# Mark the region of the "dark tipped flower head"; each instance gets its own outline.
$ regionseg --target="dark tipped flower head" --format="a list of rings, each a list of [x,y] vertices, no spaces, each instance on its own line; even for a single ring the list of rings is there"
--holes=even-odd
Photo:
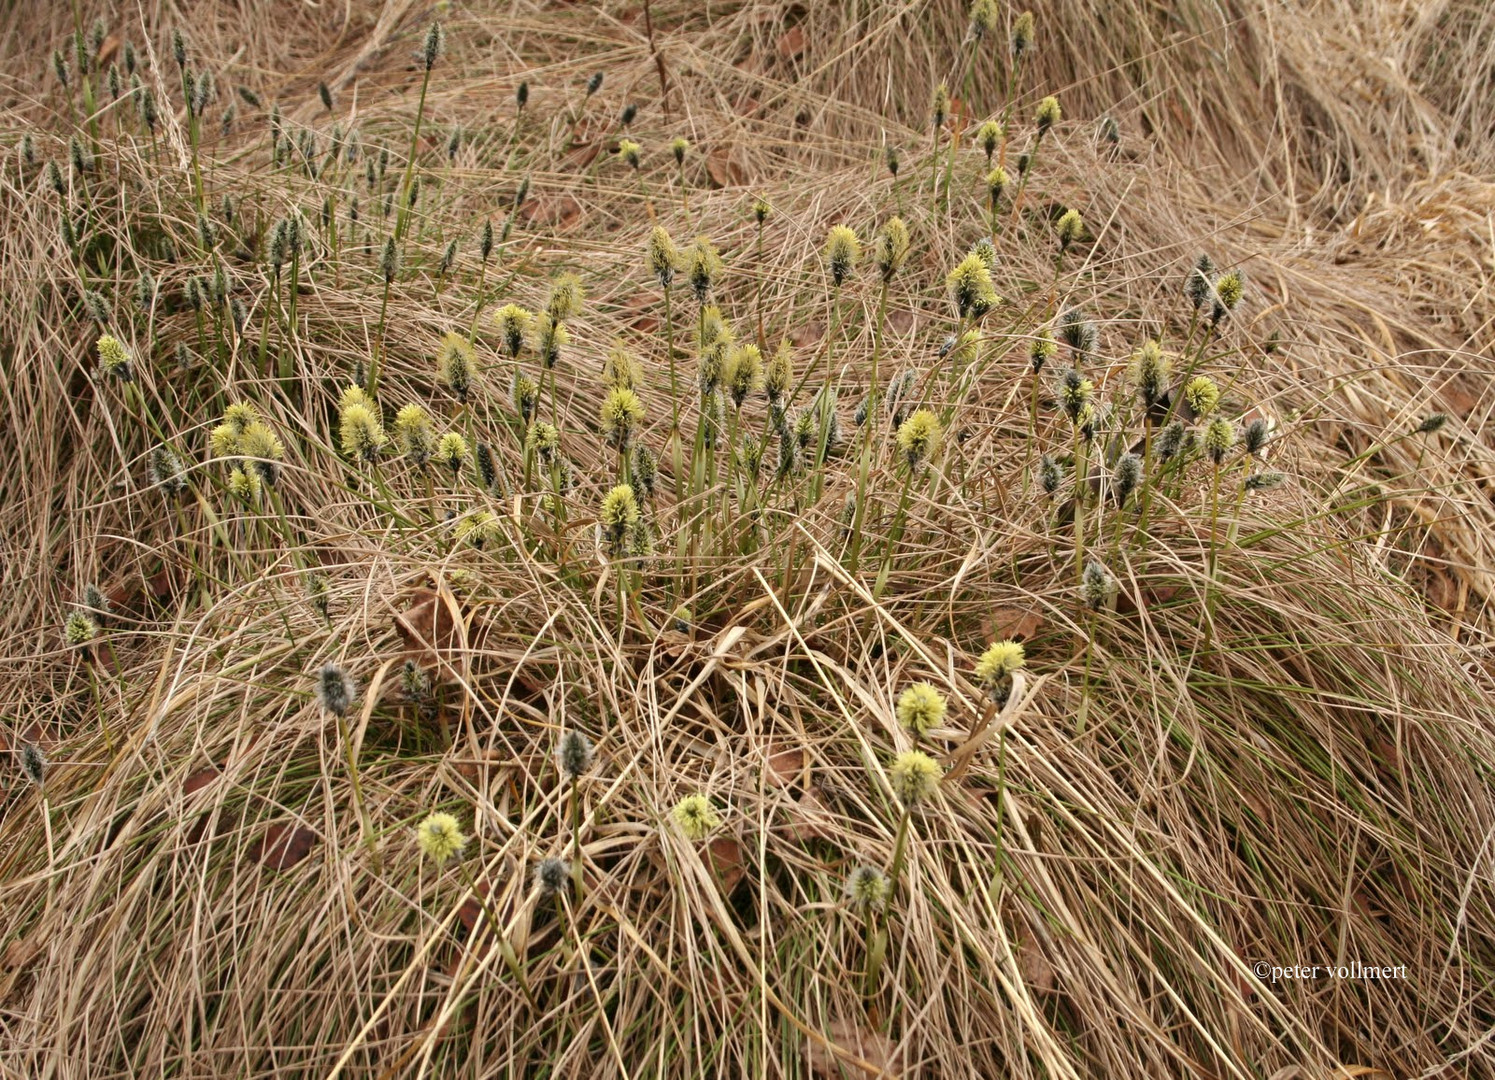
[[[672,155],[676,162],[677,166],[682,166],[686,156],[690,149],[690,141],[682,136],[679,136],[672,140],[670,147]]]
[[[1203,446],[1214,464],[1219,465],[1238,440],[1235,424],[1223,417],[1215,417],[1207,424],[1203,438]]]
[[[1050,454],[1044,454],[1041,460],[1039,473],[1041,486],[1046,494],[1052,497],[1063,483],[1064,469]]]
[[[63,629],[65,642],[71,646],[86,645],[98,636],[100,628],[96,619],[85,611],[74,610],[66,618]]]
[[[590,97],[596,94],[600,89],[603,83],[604,75],[603,71],[598,71],[590,76],[586,85],[586,96]]]
[[[1111,484],[1113,495],[1118,506],[1124,506],[1132,493],[1140,483],[1142,472],[1142,460],[1138,455],[1129,452],[1123,454],[1118,458],[1112,471]]]
[[[1167,462],[1173,459],[1183,450],[1187,434],[1187,430],[1182,421],[1174,421],[1164,428],[1158,439],[1157,446],[1157,452],[1160,461]]]
[[[1031,369],[1035,374],[1040,373],[1047,362],[1057,354],[1058,347],[1047,328],[1036,331],[1029,344],[1029,356]]]
[[[629,484],[620,484],[613,487],[604,497],[599,510],[598,521],[604,551],[612,558],[623,553],[630,532],[640,520],[641,513],[634,490]]]
[[[1091,560],[1086,566],[1082,576],[1081,591],[1085,605],[1093,611],[1099,611],[1109,606],[1118,592],[1118,584],[1115,578],[1103,564],[1096,560]]]
[[[31,782],[40,787],[44,782],[47,769],[49,763],[45,755],[39,747],[30,742],[22,742],[20,749],[20,765],[23,772]]]
[[[536,865],[533,878],[535,887],[542,898],[549,898],[558,894],[564,889],[569,879],[570,867],[567,862],[558,858],[548,858],[540,860]]]
[[[916,472],[934,456],[941,442],[943,431],[939,420],[931,410],[921,408],[912,413],[898,428],[896,438],[898,448],[910,469]]]
[[[370,462],[375,461],[388,440],[377,412],[370,406],[361,402],[354,402],[341,410],[339,429],[340,441],[344,454],[353,461]]]
[[[874,253],[874,258],[883,281],[890,281],[904,263],[908,254],[910,242],[908,229],[901,217],[895,216],[888,220],[883,229],[877,236]]]
[[[835,225],[830,230],[826,242],[824,254],[834,284],[839,288],[854,270],[861,257],[861,245],[856,233],[850,228],[844,225]]]
[[[1244,451],[1254,458],[1262,454],[1271,438],[1273,424],[1264,417],[1255,417],[1244,426],[1241,433],[1241,440]]]
[[[497,309],[493,316],[493,323],[499,334],[502,346],[511,358],[517,358],[523,349],[525,339],[533,322],[533,316],[528,310],[516,304],[508,303]]]
[[[668,288],[681,266],[681,257],[665,227],[655,225],[651,230],[646,251],[646,265],[659,283],[661,288]]]
[[[992,158],[1001,143],[1003,132],[1001,124],[994,120],[987,120],[978,129],[975,136],[977,145],[983,150],[987,165],[990,166]]]
[[[340,666],[329,663],[322,668],[318,676],[316,692],[319,703],[323,708],[337,716],[345,716],[358,695],[352,680]]]
[[[919,751],[908,751],[898,755],[889,767],[889,780],[894,793],[901,802],[910,807],[933,796],[938,789],[942,774],[941,767],[935,759]]]
[[[970,29],[973,36],[978,40],[995,31],[998,20],[998,12],[995,0],[972,0],[969,11]]]
[[[892,177],[896,178],[898,174],[900,165],[899,153],[896,147],[890,145],[885,148],[884,155],[885,166]]]
[[[424,41],[421,55],[425,70],[429,72],[436,64],[444,49],[444,32],[439,22],[432,22],[427,31]]]
[[[705,795],[694,794],[682,798],[671,811],[671,817],[687,838],[696,841],[703,839],[722,824],[722,819]]]
[[[723,380],[735,407],[740,409],[749,395],[760,387],[764,380],[761,352],[755,344],[741,344],[733,347],[728,354],[723,373]]]
[[[1065,211],[1058,220],[1055,226],[1056,235],[1059,242],[1061,252],[1067,250],[1071,245],[1082,237],[1084,233],[1083,219],[1077,210],[1070,208]]]
[[[1022,644],[1011,640],[1004,640],[993,643],[978,659],[974,668],[974,674],[978,682],[991,698],[1000,705],[1005,703],[1011,691],[1013,673],[1025,666],[1025,653]]]
[[[641,145],[632,139],[625,138],[620,140],[618,147],[618,155],[621,160],[636,170],[640,168],[641,162]]]
[[[792,347],[787,339],[782,339],[772,358],[768,361],[764,384],[764,392],[771,403],[777,404],[783,401],[792,388],[793,376],[793,360]]]
[[[515,97],[517,109],[521,111],[526,107],[529,97],[529,85],[527,80],[520,82],[516,88]]]
[[[947,275],[947,285],[960,318],[975,317],[979,318],[996,305],[998,299],[992,282],[990,270],[984,260],[977,253],[970,253]]]
[[[1285,482],[1286,476],[1279,472],[1265,472],[1252,475],[1245,482],[1245,491],[1256,491],[1269,490],[1279,486]]]
[[[1171,362],[1163,352],[1159,343],[1155,340],[1149,339],[1140,346],[1133,355],[1130,374],[1140,404],[1146,409],[1152,408],[1162,397],[1166,390],[1171,371]]]
[[[699,303],[704,304],[716,277],[722,269],[721,260],[715,248],[706,237],[697,237],[686,257],[687,277]]]
[[[1077,309],[1069,309],[1060,317],[1059,330],[1060,337],[1071,349],[1077,362],[1087,358],[1094,352],[1098,338],[1098,332],[1094,323],[1084,317],[1083,312]]]
[[[855,910],[866,912],[873,912],[882,908],[891,893],[890,881],[881,870],[870,866],[858,866],[846,880],[845,893],[847,905]]]
[[[181,459],[170,448],[163,446],[156,446],[151,453],[149,467],[149,476],[152,483],[168,496],[176,496],[187,488]]]
[[[446,385],[458,402],[466,402],[478,378],[478,367],[474,349],[464,336],[455,332],[448,332],[438,347],[436,355],[437,374],[440,381]]]
[[[1032,49],[1035,38],[1035,20],[1031,11],[1024,11],[1016,20],[1013,26],[1011,41],[1011,53],[1016,58],[1023,58]]]
[[[1077,369],[1072,368],[1065,371],[1060,378],[1058,393],[1060,404],[1073,424],[1078,422],[1085,409],[1091,405],[1095,390],[1093,381],[1083,376]]]
[[[1423,420],[1416,430],[1416,434],[1430,434],[1438,431],[1445,426],[1448,420],[1448,415],[1439,411],[1431,414]]]
[[[585,734],[573,728],[561,738],[556,751],[557,765],[563,777],[573,781],[589,772],[594,765],[594,752],[592,744]]]
[[[1046,96],[1040,103],[1035,115],[1035,120],[1040,136],[1060,121],[1062,117],[1062,110],[1055,96]]]
[[[132,376],[131,358],[121,343],[111,335],[101,335],[97,342],[97,347],[100,369],[104,374],[128,382]]]
[[[521,371],[515,370],[511,387],[511,399],[516,412],[526,425],[533,420],[537,412],[539,401],[539,388],[535,381]]]
[[[1186,277],[1185,294],[1195,310],[1199,310],[1212,295],[1212,287],[1210,278],[1214,270],[1214,265],[1208,254],[1200,254]]]
[[[579,277],[573,273],[563,273],[554,279],[546,306],[546,311],[554,320],[563,321],[573,318],[580,313],[585,293]]]
[[[531,426],[527,441],[527,445],[539,461],[547,466],[554,462],[559,450],[559,433],[553,424],[543,421],[538,421]],[[489,468],[492,468],[491,452],[488,456]],[[479,451],[486,452],[486,447],[480,444]],[[484,486],[491,487],[493,482],[487,481]]]

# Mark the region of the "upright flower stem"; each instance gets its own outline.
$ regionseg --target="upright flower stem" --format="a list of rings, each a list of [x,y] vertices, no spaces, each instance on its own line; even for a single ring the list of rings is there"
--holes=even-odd
[[[428,65],[425,71],[422,82],[416,118],[406,165],[399,191],[399,203],[395,231],[395,238],[397,242],[401,241],[405,234],[410,214],[409,191],[418,148],[418,144],[431,69]]]
[[[858,566],[864,525],[867,491],[873,447],[873,431],[877,424],[877,395],[879,387],[879,362],[889,283],[885,277],[880,288],[877,318],[874,327],[874,339],[870,375],[871,383],[869,391],[866,419],[863,425],[861,454],[859,463],[848,567],[850,573],[855,574]]]

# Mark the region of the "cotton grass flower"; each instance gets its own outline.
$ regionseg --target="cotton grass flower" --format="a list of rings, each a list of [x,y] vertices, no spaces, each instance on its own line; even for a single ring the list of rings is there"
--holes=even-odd
[[[1093,611],[1099,611],[1110,606],[1118,591],[1118,584],[1116,578],[1103,564],[1096,560],[1091,560],[1084,569],[1081,584],[1081,593],[1085,606]]]
[[[501,344],[510,357],[517,359],[523,348],[525,340],[533,321],[533,315],[527,309],[512,303],[501,306],[493,315],[493,322],[499,334]]]
[[[1047,96],[1040,102],[1035,115],[1035,120],[1040,136],[1045,133],[1062,119],[1062,111],[1056,96]]]
[[[667,230],[661,226],[656,225],[651,230],[646,250],[646,265],[663,290],[669,288],[675,275],[682,268],[682,259]]]
[[[1147,340],[1133,354],[1129,374],[1139,402],[1148,411],[1159,402],[1166,391],[1171,371],[1171,362],[1163,352],[1157,340]]]
[[[459,333],[449,332],[444,335],[436,353],[436,362],[438,378],[459,402],[466,403],[478,379],[478,369],[475,351],[469,341]]]
[[[132,379],[132,370],[131,359],[127,351],[117,338],[107,334],[99,337],[97,343],[100,370],[106,375],[127,382]]]
[[[856,868],[848,877],[844,886],[845,902],[851,909],[863,912],[873,912],[883,908],[891,892],[891,885],[886,875],[880,870],[874,867],[864,865]]]
[[[992,282],[990,269],[978,253],[970,253],[947,275],[947,286],[960,318],[974,317],[979,318],[997,304],[997,296]]]
[[[1211,419],[1204,432],[1203,445],[1212,462],[1218,466],[1237,441],[1237,434],[1235,426],[1230,420],[1221,417]]]
[[[918,737],[943,724],[947,711],[946,699],[935,687],[925,681],[908,686],[898,698],[895,710],[898,722],[906,729]]]
[[[454,478],[459,474],[469,454],[469,448],[466,438],[459,432],[448,432],[441,436],[436,447],[435,458],[452,471]]]
[[[442,864],[461,855],[467,842],[455,817],[446,813],[436,812],[429,815],[417,828],[417,840],[421,853],[438,864]]]
[[[838,289],[855,269],[861,257],[861,244],[855,232],[845,225],[837,225],[830,228],[824,250],[824,256],[834,284]]]
[[[375,412],[366,404],[354,403],[343,409],[340,416],[340,442],[344,455],[354,461],[371,462],[377,459],[387,440],[381,421]]]
[[[1003,133],[1001,125],[996,120],[986,120],[977,130],[975,137],[976,144],[983,150],[987,166],[990,167],[992,158],[1000,145]]]
[[[75,647],[88,644],[100,634],[99,624],[93,616],[83,611],[75,610],[68,615],[64,623],[63,632],[64,639],[68,645]]]
[[[616,558],[626,553],[627,543],[631,532],[640,521],[641,513],[634,490],[629,484],[620,484],[613,487],[603,498],[598,515],[598,524],[603,550],[610,557]]]
[[[580,313],[585,294],[580,278],[575,273],[563,273],[553,281],[544,312],[558,323],[573,318]]]
[[[570,865],[564,860],[552,857],[540,860],[536,865],[533,874],[534,887],[542,899],[548,899],[558,894],[565,888],[570,876]]]
[[[1188,380],[1183,389],[1183,396],[1185,401],[1196,416],[1205,418],[1216,409],[1220,400],[1220,390],[1214,380],[1206,376],[1194,376]]]
[[[316,683],[316,694],[319,704],[327,711],[338,717],[344,717],[357,697],[357,690],[353,681],[339,665],[329,663],[320,670]]]
[[[716,249],[706,237],[702,236],[696,238],[685,258],[687,278],[698,302],[704,304],[717,276],[721,273],[722,263]]]
[[[722,824],[722,819],[711,803],[704,795],[692,794],[681,799],[671,811],[671,817],[687,838],[693,841],[701,841]]]
[[[573,782],[590,771],[594,764],[594,749],[587,735],[573,728],[562,737],[557,747],[556,756],[557,765],[563,777]]]
[[[428,412],[420,404],[410,404],[401,408],[396,415],[393,426],[396,445],[402,454],[418,468],[423,468],[430,460],[436,449],[436,439]]]
[[[1083,220],[1079,212],[1073,208],[1069,208],[1061,215],[1055,226],[1055,230],[1061,252],[1065,251],[1085,234]]]
[[[927,409],[918,409],[899,426],[896,436],[896,443],[910,470],[918,471],[938,450],[943,434],[942,426],[933,412]]]
[[[906,225],[900,217],[895,216],[889,219],[877,236],[874,247],[874,260],[883,282],[889,282],[903,265],[907,257],[910,244],[909,232]]]
[[[602,404],[600,412],[600,427],[603,438],[611,446],[622,451],[630,446],[637,430],[644,418],[645,412],[642,402],[634,391],[626,387],[615,386],[608,393]]]

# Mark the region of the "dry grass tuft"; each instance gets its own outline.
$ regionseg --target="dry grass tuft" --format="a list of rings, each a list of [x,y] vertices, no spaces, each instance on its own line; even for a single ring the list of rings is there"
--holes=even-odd
[[[0,1060],[18,1075],[536,1075],[1491,1076],[1495,729],[1489,720],[1495,557],[1491,216],[1495,20],[1473,0],[1433,4],[1059,5],[1038,12],[1038,49],[1021,71],[1003,162],[1037,145],[1034,172],[991,229],[983,154],[970,143],[931,159],[930,95],[948,79],[959,124],[1005,111],[1001,41],[969,68],[965,5],[629,3],[443,7],[447,48],[422,92],[425,6],[195,6],[183,25],[193,72],[212,71],[218,94],[194,129],[171,54],[172,15],[83,4],[78,28],[106,19],[86,97],[64,6],[9,21],[0,40],[0,395],[1,737],[16,763],[0,777]],[[697,304],[683,268],[667,295],[642,261],[655,222],[682,247],[705,234],[724,260],[712,294],[741,343],[792,342],[798,397],[783,434],[755,378],[714,439],[703,436]],[[1230,453],[1157,472],[1127,360],[1150,337],[1223,388],[1221,415],[1276,422],[1266,465]],[[1034,384],[1028,350],[1070,308],[1094,321],[1095,441],[1076,434],[1055,397],[1068,346]],[[505,303],[542,313],[560,274],[577,273],[585,296],[554,370],[509,356],[488,315]],[[1197,252],[1247,275],[1242,304],[1205,335],[1181,291]],[[983,319],[952,316],[945,275],[994,230],[997,309]],[[605,436],[605,376],[634,384],[659,478]],[[889,779],[895,755],[919,749],[949,768],[932,798],[906,808]],[[973,672],[984,649],[1020,637],[1027,660],[999,711]],[[129,40],[160,111],[153,133],[106,85]],[[1258,979],[1253,965],[1403,965],[1403,979]],[[422,469],[396,454],[398,408],[424,406],[437,463]],[[477,378],[462,402],[434,360],[446,334],[474,338]],[[895,436],[885,398],[903,370],[938,426]],[[414,829],[435,810],[452,814],[467,843],[452,859],[422,858]],[[919,681],[946,703],[936,727],[917,737],[899,725],[894,702]],[[880,289],[873,237],[897,213],[913,236],[908,262]],[[839,288],[820,254],[832,225],[854,227],[866,254]],[[517,369],[562,448],[553,465],[511,399]],[[1107,466],[1129,448],[1146,458],[1144,491],[1117,508]],[[890,876],[887,906],[848,904],[844,883],[859,866]],[[356,380],[391,441],[348,428],[345,391]],[[1034,483],[1039,451],[1080,467],[1052,501]],[[596,745],[590,768],[561,776],[555,750],[567,732]],[[802,469],[773,477],[797,414],[809,424]],[[133,379],[105,375],[95,349],[101,332],[121,339]],[[269,429],[233,441],[214,427],[240,401]],[[820,462],[812,420],[834,408],[846,442]],[[275,223],[300,213],[303,245],[273,268]],[[1102,558],[1117,589],[1086,605],[1085,558]],[[1053,225],[1070,208],[1084,217],[1081,238],[1058,256]],[[1064,118],[1035,145],[1034,108],[1052,92]],[[181,494],[161,493],[162,445],[181,461]],[[865,445],[852,413],[871,385],[878,395]],[[761,482],[749,481],[742,437],[762,440]],[[1239,485],[1266,467],[1285,482],[1248,496]],[[66,92],[50,69],[53,48],[71,65]],[[642,147],[637,170],[617,157],[623,137]],[[328,155],[335,126],[360,152]],[[289,149],[272,153],[272,103]],[[346,706],[328,664],[355,682]]]

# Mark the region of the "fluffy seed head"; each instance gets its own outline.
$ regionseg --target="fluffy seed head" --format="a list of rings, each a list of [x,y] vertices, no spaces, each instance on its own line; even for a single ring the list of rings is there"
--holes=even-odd
[[[925,681],[908,686],[897,699],[895,712],[899,722],[903,727],[916,735],[921,736],[944,722],[947,710],[946,698],[933,686]]]
[[[1184,447],[1187,433],[1185,426],[1182,421],[1175,421],[1166,426],[1158,439],[1156,450],[1160,461],[1167,462],[1177,456]]]
[[[1171,370],[1171,361],[1166,357],[1157,341],[1149,338],[1133,354],[1130,371],[1131,380],[1136,390],[1138,401],[1145,409],[1149,409],[1160,400],[1166,389]]]
[[[995,0],[972,0],[969,11],[970,27],[972,34],[978,39],[995,31],[998,19],[998,12]]]
[[[793,366],[792,347],[787,338],[782,339],[772,358],[768,361],[764,384],[764,391],[770,402],[776,404],[781,403],[792,388],[793,378]]]
[[[318,700],[323,708],[337,716],[344,716],[357,697],[356,688],[352,680],[341,667],[335,664],[327,664],[321,670],[318,676],[316,690]]]
[[[1263,417],[1255,417],[1242,430],[1241,439],[1244,451],[1254,457],[1259,455],[1263,452],[1271,438],[1272,430],[1272,423]]]
[[[1063,483],[1064,467],[1049,454],[1044,454],[1040,463],[1040,483],[1045,493],[1052,497]]]
[[[931,104],[933,126],[937,130],[943,126],[951,108],[951,100],[947,84],[943,81],[938,84],[934,92]]]
[[[1195,264],[1187,275],[1184,290],[1194,309],[1198,310],[1211,296],[1212,287],[1210,277],[1214,270],[1214,265],[1208,254],[1199,254],[1196,259]]]
[[[536,864],[533,876],[534,886],[542,898],[550,898],[564,889],[569,878],[570,867],[567,862],[558,858],[547,858],[541,860]]]
[[[671,811],[671,817],[688,839],[698,841],[703,839],[722,824],[722,819],[705,795],[693,794],[682,798]]]
[[[559,435],[555,426],[549,422],[538,421],[531,426],[527,441],[529,448],[539,461],[547,465],[554,461],[559,447]],[[480,444],[479,451],[487,449]],[[491,465],[491,455],[489,459]]]
[[[733,347],[727,356],[723,376],[728,391],[735,406],[740,409],[748,396],[764,383],[762,356],[758,346],[751,344],[742,344]]]
[[[563,777],[573,781],[589,772],[594,765],[594,752],[592,744],[585,734],[573,728],[562,737],[557,747],[556,754],[557,765]]]
[[[687,277],[699,303],[704,303],[722,266],[720,258],[715,248],[706,237],[697,237],[686,257]]]
[[[429,414],[420,404],[408,404],[397,412],[393,425],[395,441],[401,453],[418,467],[424,466],[430,459],[435,450],[435,438]]]
[[[432,22],[426,33],[421,54],[425,70],[429,71],[433,68],[443,52],[444,46],[444,32],[439,22]]]
[[[456,818],[449,814],[438,812],[429,815],[417,828],[417,841],[422,854],[440,864],[460,855],[466,844],[466,838],[461,831]]]
[[[126,379],[130,371],[131,359],[123,345],[115,337],[105,334],[96,341],[100,368],[106,375]]]
[[[1117,460],[1112,470],[1111,485],[1116,504],[1123,507],[1140,482],[1142,473],[1142,460],[1138,455],[1129,452],[1121,455]]]
[[[889,768],[889,779],[894,794],[906,805],[911,806],[932,797],[938,788],[942,774],[940,766],[932,757],[919,751],[907,751],[896,756]]]
[[[641,145],[632,139],[625,138],[620,140],[618,148],[618,155],[621,160],[636,170],[641,166]]]
[[[1109,606],[1117,594],[1118,584],[1114,576],[1103,564],[1096,560],[1091,560],[1086,566],[1082,576],[1081,592],[1085,604],[1091,611],[1099,611]]]
[[[152,483],[168,496],[179,495],[187,487],[181,460],[171,449],[165,446],[157,446],[152,451],[149,463],[149,477]]]

